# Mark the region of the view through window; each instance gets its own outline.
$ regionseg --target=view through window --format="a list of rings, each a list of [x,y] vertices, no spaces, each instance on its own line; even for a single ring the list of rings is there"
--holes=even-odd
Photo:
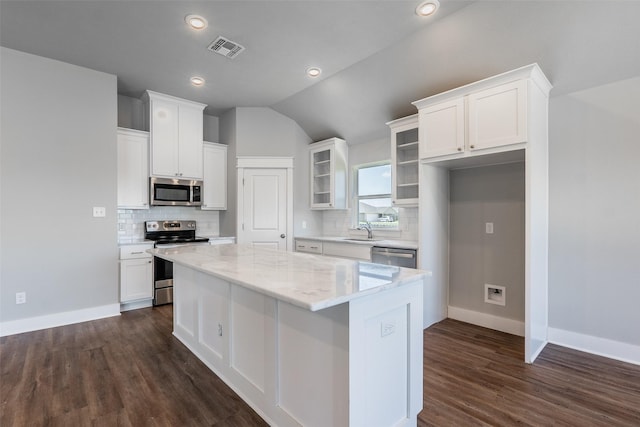
[[[359,226],[368,222],[372,228],[381,229],[394,229],[398,227],[398,209],[392,206],[391,191],[392,186],[391,175],[391,164],[381,164],[383,165],[365,166],[358,168],[357,173],[357,217]]]

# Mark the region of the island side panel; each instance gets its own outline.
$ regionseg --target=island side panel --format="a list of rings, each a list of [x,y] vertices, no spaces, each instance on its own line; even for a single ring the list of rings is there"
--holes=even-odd
[[[304,426],[327,426],[340,427],[349,425],[349,325],[349,304],[344,304],[314,312],[278,301],[278,397],[277,406],[288,416]]]
[[[350,426],[415,426],[417,422],[417,415],[423,408],[423,310],[423,293],[424,279],[418,279],[415,283],[354,300],[349,303],[349,345],[350,389],[349,393],[350,407]]]

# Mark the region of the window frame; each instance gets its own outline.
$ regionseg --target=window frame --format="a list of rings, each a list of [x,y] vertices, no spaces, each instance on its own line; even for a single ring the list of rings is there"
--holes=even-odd
[[[390,166],[390,173],[393,173],[393,169],[390,160],[381,160],[381,161],[366,163],[353,166],[352,195],[352,206],[354,206],[352,217],[352,223],[354,228],[360,227],[359,212],[360,200],[387,198],[390,200],[390,207],[397,210],[397,207],[393,205],[392,193],[393,177],[390,177],[390,192],[386,193],[362,196],[359,195],[359,170],[373,167],[384,166]],[[382,227],[372,226],[372,230],[388,230],[393,231],[401,229],[399,217],[394,227]]]

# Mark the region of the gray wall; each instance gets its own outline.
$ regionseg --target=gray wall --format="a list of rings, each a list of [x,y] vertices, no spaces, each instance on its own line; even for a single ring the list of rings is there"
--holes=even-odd
[[[550,99],[550,237],[549,260],[549,327],[640,345],[640,139],[640,77]]]
[[[118,303],[118,255],[116,235],[116,137],[117,105],[115,76],[12,50],[0,48],[1,110],[0,116],[1,164],[0,174],[1,196],[1,225],[0,322]],[[94,206],[106,207],[106,218],[94,218],[91,211]],[[15,292],[27,292],[27,302],[23,305],[15,305]]]
[[[354,195],[355,191],[355,169],[361,165],[387,161],[391,159],[390,136],[379,139],[374,139],[365,143],[348,145],[349,181],[349,210],[330,210],[322,211],[323,219],[322,232],[328,236],[347,236],[352,230],[356,221],[353,207],[355,203]],[[399,215],[400,231],[376,230],[375,235],[379,237],[418,241],[418,208],[398,208]]]
[[[321,213],[309,210],[309,180],[308,147],[310,140],[298,124],[289,118],[268,108],[252,108],[236,108],[223,115],[220,119],[220,132],[221,142],[229,146],[228,156],[229,166],[228,194],[228,210],[220,213],[220,235],[236,235],[237,215],[237,182],[236,157],[247,156],[282,157],[294,157],[294,219],[294,235],[321,235]],[[303,229],[303,222],[307,224]]]
[[[491,166],[454,170],[449,173],[450,208],[449,212],[450,226],[449,305],[474,311],[524,322],[524,295],[525,207],[525,177],[524,162]],[[504,286],[506,290],[506,306],[484,303],[485,284]],[[491,221],[494,226],[494,234],[486,234],[484,225]]]

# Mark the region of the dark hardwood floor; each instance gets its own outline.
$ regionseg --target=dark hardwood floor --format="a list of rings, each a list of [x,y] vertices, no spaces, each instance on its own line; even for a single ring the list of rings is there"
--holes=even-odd
[[[524,342],[523,338],[448,319],[424,331],[424,409],[419,416],[418,426],[640,426],[640,366],[620,362],[549,344],[531,366],[524,363]]]
[[[127,312],[117,317],[0,338],[0,426],[256,426],[267,424],[171,335],[172,319],[171,306]],[[424,409],[419,418],[419,426],[529,425],[586,426],[640,426],[640,367],[549,345],[532,366],[523,363],[523,339],[514,336],[446,319],[425,331],[424,386]]]
[[[267,424],[172,335],[172,305],[131,311],[117,317],[0,338],[0,394],[1,402],[0,426],[258,426]]]

